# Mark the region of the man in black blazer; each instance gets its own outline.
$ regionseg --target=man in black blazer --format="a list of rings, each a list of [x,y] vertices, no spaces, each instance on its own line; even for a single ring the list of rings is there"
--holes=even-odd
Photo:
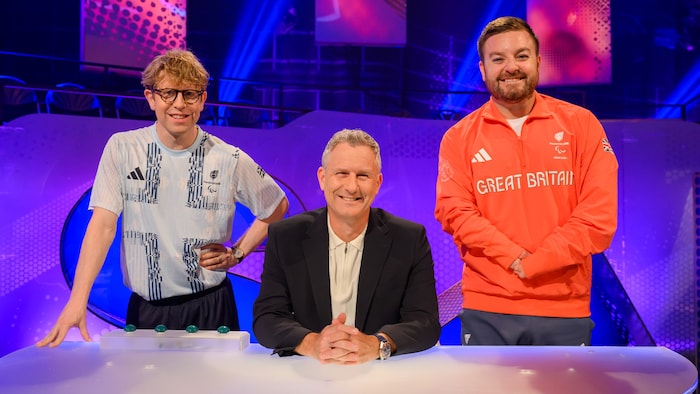
[[[259,342],[282,356],[298,354],[314,357],[323,363],[358,364],[379,358],[383,360],[394,354],[403,354],[424,350],[436,344],[440,334],[433,262],[425,229],[422,225],[399,218],[371,205],[382,183],[381,162],[378,143],[365,131],[345,129],[335,134],[327,144],[317,176],[328,207],[300,214],[271,225],[269,229],[259,295],[254,305],[253,330]]]

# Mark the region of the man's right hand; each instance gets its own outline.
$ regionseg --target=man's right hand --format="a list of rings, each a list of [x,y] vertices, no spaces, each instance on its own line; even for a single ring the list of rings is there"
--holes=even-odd
[[[35,344],[39,347],[43,347],[47,345],[51,348],[55,347],[61,344],[65,338],[69,330],[73,327],[78,327],[82,337],[85,341],[90,342],[92,341],[87,329],[86,318],[86,307],[74,306],[70,302],[65,306],[55,324],[48,334],[40,341]]]
[[[330,363],[342,363],[338,359],[353,351],[350,349],[346,349],[347,346],[352,346],[350,339],[352,335],[359,333],[357,328],[345,325],[346,317],[345,313],[341,313],[337,318],[333,319],[330,325],[324,327],[320,333],[308,333],[295,350],[297,353],[314,358],[325,364]],[[345,346],[337,346],[345,342]]]
[[[345,325],[346,319],[345,313],[342,313],[319,333],[311,333],[305,336],[299,346],[295,349],[297,353],[307,356],[313,357],[323,364],[339,364],[350,365],[363,363],[378,358],[379,340],[372,335],[368,335],[361,332],[356,328],[351,326]]]
[[[522,260],[531,255],[528,251],[523,251],[520,255],[510,266],[510,268],[516,275],[522,279],[526,279],[528,277],[527,276],[522,265]]]

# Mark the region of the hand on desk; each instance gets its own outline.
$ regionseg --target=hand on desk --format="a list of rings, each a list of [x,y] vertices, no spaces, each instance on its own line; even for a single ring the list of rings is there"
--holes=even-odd
[[[342,312],[337,318],[333,319],[330,325],[326,326],[320,333],[311,333],[305,336],[301,343],[295,349],[297,353],[317,359],[323,364],[360,364],[378,358],[379,341],[375,336],[362,333],[357,328],[345,325],[346,315]]]
[[[69,300],[68,302],[62,311],[56,323],[47,335],[35,345],[42,347],[48,345],[52,348],[61,344],[65,338],[69,330],[73,327],[78,327],[82,337],[85,341],[90,342],[92,341],[87,329],[86,316],[86,306],[77,305]]]

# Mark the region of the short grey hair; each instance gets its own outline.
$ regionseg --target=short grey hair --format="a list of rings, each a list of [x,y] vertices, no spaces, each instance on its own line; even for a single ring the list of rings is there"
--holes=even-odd
[[[347,143],[351,146],[367,146],[372,149],[375,155],[375,161],[378,171],[381,172],[381,164],[380,147],[376,140],[366,132],[360,129],[344,129],[335,133],[328,142],[322,155],[322,167],[326,169],[329,154],[336,146],[342,143]]]

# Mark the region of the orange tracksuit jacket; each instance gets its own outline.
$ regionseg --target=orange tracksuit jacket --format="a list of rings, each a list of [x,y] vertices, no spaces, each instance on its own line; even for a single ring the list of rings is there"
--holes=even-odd
[[[462,283],[463,307],[497,313],[558,317],[590,317],[590,295],[592,271],[592,254],[602,252],[610,245],[617,223],[617,161],[601,124],[589,110],[536,92],[535,106],[523,125],[520,139],[491,100],[446,131],[440,146],[435,215],[445,231],[452,235],[464,264]],[[521,261],[527,278],[521,280],[509,267],[524,249],[532,254]]]

